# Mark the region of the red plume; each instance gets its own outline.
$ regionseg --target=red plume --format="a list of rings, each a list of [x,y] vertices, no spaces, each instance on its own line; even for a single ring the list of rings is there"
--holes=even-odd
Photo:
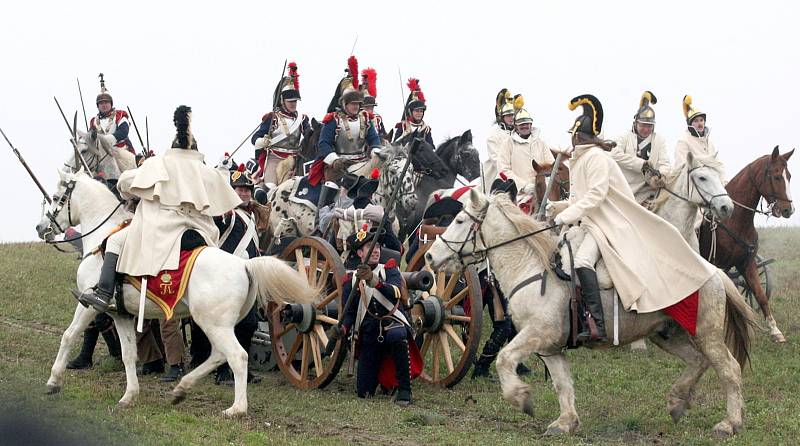
[[[245,166],[244,164],[240,164],[237,169],[238,172],[245,172]]]
[[[507,175],[503,172],[500,172],[499,174],[500,178],[504,181],[507,181],[508,179]]]
[[[416,95],[413,95],[418,99],[416,100],[425,101],[424,95],[420,88],[419,84],[419,80],[415,78],[410,78],[407,85],[409,89],[412,93],[416,91]]]
[[[358,62],[355,56],[350,56],[348,59],[348,70],[352,78],[353,88],[358,89],[359,82],[358,77]]]
[[[227,152],[225,152],[224,155],[224,157],[230,157],[229,153]]]
[[[294,89],[298,91],[299,93],[299,75],[297,67],[297,65],[294,61],[288,64],[289,70],[289,75],[292,76]]]
[[[438,202],[439,201],[443,198],[438,193],[434,193],[434,200]]]
[[[377,76],[376,70],[372,68],[367,68],[362,71],[362,75],[365,81],[367,88],[368,93],[373,97],[377,97],[377,90],[376,86]]]
[[[366,231],[370,228],[369,227],[367,223],[363,223],[362,226],[362,230]]]
[[[380,172],[378,168],[373,168],[372,172],[371,173],[370,178],[374,180],[379,178],[380,176]]]

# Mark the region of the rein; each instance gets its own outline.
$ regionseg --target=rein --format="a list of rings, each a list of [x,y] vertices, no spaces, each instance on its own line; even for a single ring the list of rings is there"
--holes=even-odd
[[[66,203],[68,214],[68,221],[70,227],[74,226],[71,216],[71,195],[75,188],[76,180],[73,179],[67,183],[64,193],[56,200],[56,204],[52,213],[49,211],[45,214],[51,222],[59,231],[64,232],[56,220],[56,219]],[[62,240],[45,240],[46,243],[54,246],[63,243],[67,243],[80,240],[90,235],[95,232],[109,220],[125,202],[120,201],[110,214],[103,219],[98,225],[91,230],[76,237]]]

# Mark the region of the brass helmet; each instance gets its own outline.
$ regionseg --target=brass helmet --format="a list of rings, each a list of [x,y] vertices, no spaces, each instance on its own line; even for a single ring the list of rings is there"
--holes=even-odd
[[[299,90],[299,77],[297,64],[294,62],[288,63],[288,75],[282,77],[275,90],[273,97],[273,110],[280,110],[283,101],[289,101],[300,100],[301,98]]]
[[[685,95],[683,101],[683,112],[688,126],[691,126],[692,120],[697,117],[701,116],[705,119],[707,114],[697,109],[692,107],[692,97],[689,95]]]
[[[104,74],[100,73],[98,77],[100,78],[100,92],[96,98],[96,105],[103,101],[109,101],[113,105],[113,97],[109,94],[105,84],[104,78]]]
[[[334,112],[338,110],[343,110],[346,104],[354,102],[363,103],[363,93],[359,90],[358,67],[358,63],[355,56],[350,56],[348,60],[348,68],[345,69],[345,76],[337,83],[337,88],[327,110],[328,113]]]
[[[425,96],[420,87],[418,78],[410,78],[407,83],[407,87],[409,88],[410,92],[407,99],[404,112],[404,118],[410,118],[412,110],[419,109],[426,110],[426,101]]]
[[[582,106],[583,113],[575,120],[573,127],[568,131],[573,134],[578,133],[590,138],[596,137],[602,132],[603,115],[603,111],[601,103],[595,96],[588,94],[583,94],[572,99],[568,106],[570,110],[575,110],[578,106]]]
[[[637,113],[634,116],[634,122],[655,125],[655,113],[650,104],[657,104],[657,99],[651,91],[645,91],[642,95]]]
[[[363,106],[377,106],[376,98],[377,94],[377,74],[375,68],[365,68],[361,74],[362,78],[360,87],[359,88],[363,95]]]
[[[532,115],[524,108],[517,111],[514,116],[514,125],[518,125],[528,123],[533,123]]]
[[[495,109],[496,123],[502,123],[502,117],[510,114],[514,114],[515,112],[513,105],[514,98],[508,90],[509,89],[503,88],[498,93],[496,96]]]

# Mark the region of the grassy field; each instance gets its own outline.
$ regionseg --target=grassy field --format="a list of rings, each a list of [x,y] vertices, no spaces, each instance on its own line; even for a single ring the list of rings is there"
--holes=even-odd
[[[527,362],[535,371],[528,379],[534,389],[536,414],[534,419],[514,410],[501,399],[498,382],[465,380],[451,391],[414,382],[415,404],[403,410],[382,396],[365,402],[354,396],[354,378],[343,373],[324,391],[299,391],[287,384],[279,372],[265,374],[262,383],[249,386],[250,415],[244,419],[226,420],[219,414],[232,403],[233,389],[215,386],[209,377],[181,406],[171,406],[165,394],[172,388],[153,377],[141,378],[142,392],[136,406],[124,411],[111,410],[123,392],[124,374],[107,362],[105,346],[99,345],[94,360],[102,363],[90,371],[69,372],[61,395],[44,395],[49,369],[58,347],[60,334],[71,318],[75,303],[69,295],[77,265],[74,255],[62,254],[41,244],[0,245],[0,413],[20,415],[59,435],[62,440],[87,438],[98,444],[513,444],[712,444],[711,427],[724,416],[724,403],[716,376],[710,372],[701,380],[692,410],[677,424],[673,424],[666,410],[666,393],[683,366],[680,361],[652,347],[645,353],[633,353],[624,348],[609,352],[571,351],[578,410],[583,424],[577,435],[550,439],[542,435],[547,425],[559,415],[552,384],[544,379],[542,365],[534,358]],[[762,332],[755,336],[752,368],[743,373],[746,404],[745,429],[727,444],[797,444],[800,433],[800,317],[797,309],[800,304],[800,228],[773,228],[761,230],[761,255],[778,259],[771,267],[778,285],[771,300],[779,324],[789,343],[776,346]]]

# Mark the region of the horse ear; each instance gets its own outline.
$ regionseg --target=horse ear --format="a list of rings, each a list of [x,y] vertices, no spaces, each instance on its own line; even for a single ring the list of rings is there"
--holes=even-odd
[[[795,149],[792,149],[792,150],[782,155],[782,158],[787,161],[792,155]]]
[[[387,140],[392,142],[394,133],[394,128],[392,128],[387,135]]]
[[[471,188],[470,191],[470,201],[471,205],[474,209],[478,207],[478,203],[480,199],[480,195],[476,188]]]
[[[772,159],[774,160],[778,158],[780,156],[779,147],[780,146],[776,145],[773,150],[771,156]]]
[[[532,166],[536,173],[539,173],[541,168],[541,167],[533,158],[532,161]]]
[[[471,129],[469,129],[463,133],[460,138],[460,142],[461,144],[470,143],[472,142],[472,138]]]

